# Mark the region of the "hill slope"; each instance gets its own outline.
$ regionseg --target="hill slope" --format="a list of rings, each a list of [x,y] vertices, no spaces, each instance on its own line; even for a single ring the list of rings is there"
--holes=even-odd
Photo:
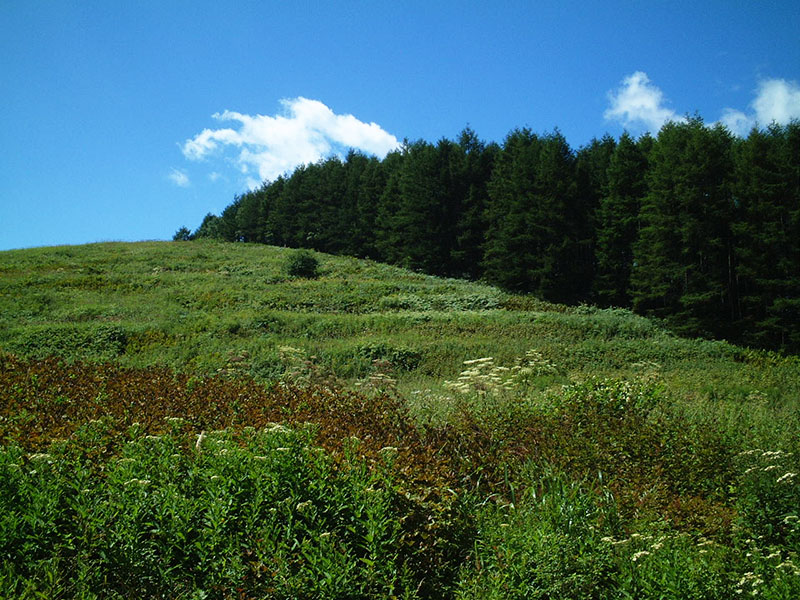
[[[371,262],[318,254],[321,276],[310,281],[285,275],[291,250],[252,245],[196,242],[95,245],[0,252],[0,515],[0,553],[5,557],[0,586],[18,597],[139,594],[178,597],[267,597],[552,597],[723,598],[756,590],[766,598],[791,598],[800,592],[800,531],[795,510],[800,503],[800,360],[713,342],[677,338],[629,311],[556,306],[474,283],[430,277]]]

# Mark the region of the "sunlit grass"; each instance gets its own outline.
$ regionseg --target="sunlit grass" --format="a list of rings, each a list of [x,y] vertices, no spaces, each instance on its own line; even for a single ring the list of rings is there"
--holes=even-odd
[[[800,440],[800,360],[715,342],[676,338],[654,323],[623,310],[556,306],[475,283],[435,278],[367,261],[320,255],[318,279],[289,278],[287,248],[211,243],[110,244],[0,252],[0,587],[8,597],[343,598],[794,598],[800,595]]]

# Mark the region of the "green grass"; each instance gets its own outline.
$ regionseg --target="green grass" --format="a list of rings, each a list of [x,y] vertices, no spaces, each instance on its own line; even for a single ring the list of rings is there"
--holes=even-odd
[[[800,359],[710,341],[683,339],[626,310],[557,306],[476,283],[431,277],[376,263],[319,254],[317,278],[288,275],[295,251],[258,245],[154,242],[20,250],[0,253],[0,586],[7,597],[336,598],[794,598],[800,595]]]

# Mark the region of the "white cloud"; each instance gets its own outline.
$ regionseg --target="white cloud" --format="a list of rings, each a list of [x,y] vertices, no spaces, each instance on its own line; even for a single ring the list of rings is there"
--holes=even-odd
[[[173,168],[168,176],[171,181],[176,185],[180,187],[189,187],[190,181],[188,175],[183,171]]]
[[[730,131],[736,134],[742,135],[746,135],[749,130],[754,126],[754,119],[743,112],[742,111],[730,108],[724,108],[722,116],[719,121],[722,124]]]
[[[604,113],[605,119],[618,121],[626,127],[656,132],[668,121],[679,121],[683,120],[671,109],[666,106],[662,91],[656,86],[651,83],[646,73],[637,71],[623,80],[621,86],[608,94],[610,106]]]
[[[668,121],[683,121],[673,110],[665,106],[664,96],[661,90],[650,81],[645,72],[638,71],[624,79],[620,87],[616,90],[608,93],[610,105],[604,114],[605,119],[618,121],[624,126],[656,132]],[[745,136],[755,126],[767,126],[774,122],[784,125],[793,119],[800,119],[800,85],[796,82],[783,79],[768,79],[760,82],[756,91],[756,96],[749,106],[750,112],[728,107],[724,109],[719,121],[735,134]]]
[[[352,115],[338,115],[321,102],[299,97],[280,101],[286,114],[273,116],[249,115],[227,110],[212,116],[215,120],[238,123],[235,128],[206,129],[184,143],[182,150],[186,158],[193,160],[205,159],[223,147],[233,147],[239,150],[234,162],[243,174],[249,174],[252,168],[261,180],[270,180],[302,164],[315,162],[338,150],[352,147],[381,157],[399,146],[398,140],[375,123],[364,123]],[[247,182],[251,187],[256,178],[248,175]]]
[[[750,105],[751,110],[750,114],[731,108],[724,109],[720,122],[734,133],[745,137],[754,126],[765,127],[774,122],[783,125],[787,124],[793,119],[800,119],[800,85],[796,82],[783,79],[768,79],[760,82],[757,89],[755,98]]]
[[[752,105],[755,111],[757,121],[762,125],[769,125],[774,121],[780,124],[788,124],[791,120],[800,118],[800,85],[796,82],[779,79],[771,79],[760,82],[758,94]]]

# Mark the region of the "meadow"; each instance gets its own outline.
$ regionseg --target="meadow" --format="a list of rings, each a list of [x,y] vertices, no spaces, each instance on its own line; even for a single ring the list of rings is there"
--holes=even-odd
[[[800,598],[800,359],[714,341],[681,338],[628,310],[555,305],[478,283],[433,277],[373,262],[320,254],[318,278],[292,277],[286,268],[296,251],[260,245],[199,241],[97,244],[0,252],[0,536],[0,597],[14,598],[656,598]]]

